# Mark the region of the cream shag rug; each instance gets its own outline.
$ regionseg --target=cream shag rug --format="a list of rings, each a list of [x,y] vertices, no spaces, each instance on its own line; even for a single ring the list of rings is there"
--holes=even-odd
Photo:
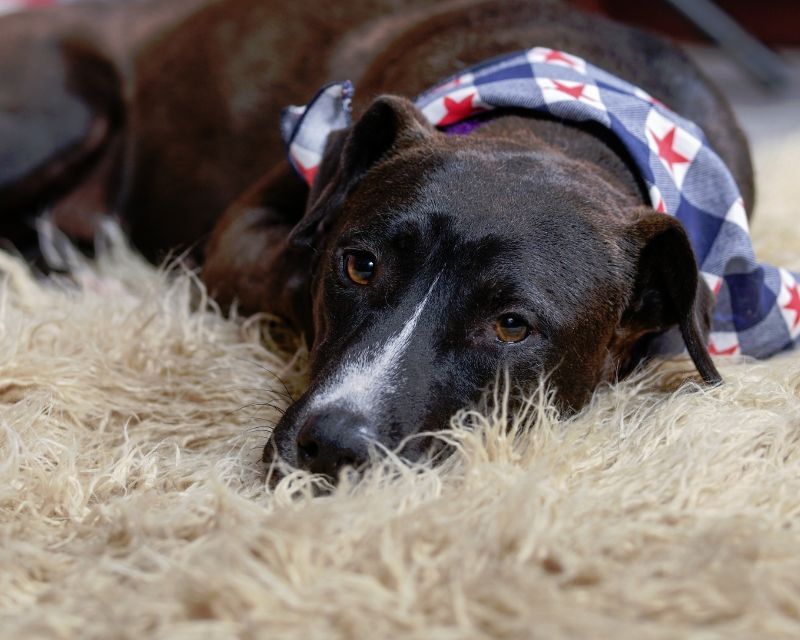
[[[799,638],[800,621],[800,353],[762,363],[719,362],[727,384],[710,392],[680,383],[687,362],[665,364],[617,387],[600,390],[592,406],[573,420],[559,421],[536,394],[509,434],[503,431],[503,402],[490,397],[481,411],[457,415],[447,436],[458,452],[443,468],[405,467],[389,462],[356,486],[343,486],[333,496],[312,498],[313,478],[295,473],[270,491],[259,459],[269,426],[285,401],[281,377],[295,395],[303,386],[303,356],[273,349],[266,319],[226,319],[208,306],[196,278],[178,269],[158,272],[119,246],[79,274],[80,289],[64,281],[37,282],[15,258],[0,253],[0,636],[4,638],[420,638]],[[799,183],[800,135],[758,148],[762,195],[755,230],[761,258],[800,269]]]

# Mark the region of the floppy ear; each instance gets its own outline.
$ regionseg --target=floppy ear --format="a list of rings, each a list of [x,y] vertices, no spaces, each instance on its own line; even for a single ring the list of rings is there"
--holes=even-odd
[[[394,96],[383,96],[376,99],[351,128],[331,135],[316,178],[309,196],[307,213],[291,233],[290,242],[295,246],[312,246],[315,240],[331,226],[347,195],[353,191],[370,168],[399,150],[415,144],[432,135],[434,130],[425,117],[408,99]]]
[[[704,280],[698,277],[698,268],[689,240],[683,227],[674,217],[642,208],[639,218],[627,230],[636,263],[635,283],[632,296],[621,321],[621,330],[631,341],[678,325],[687,350],[704,381],[710,384],[721,382],[721,378],[707,350],[707,338],[710,327],[713,298]]]
[[[24,23],[4,22],[0,47],[0,172],[0,204],[4,217],[33,211],[73,191],[89,177],[105,154],[123,119],[123,103],[121,81],[111,59],[83,39],[47,37]]]

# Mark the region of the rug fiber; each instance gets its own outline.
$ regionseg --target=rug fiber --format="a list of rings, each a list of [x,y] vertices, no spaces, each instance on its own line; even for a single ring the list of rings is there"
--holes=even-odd
[[[356,485],[345,485],[329,496],[313,497],[314,478],[296,472],[269,489],[259,457],[269,429],[290,395],[302,390],[304,355],[275,348],[268,318],[227,319],[210,307],[196,278],[179,267],[157,271],[119,245],[69,280],[37,280],[12,255],[0,253],[0,638],[416,638],[425,640],[475,638],[799,638],[800,620],[800,355],[791,353],[760,364],[717,360],[727,384],[709,391],[681,382],[691,369],[686,361],[661,364],[622,384],[598,391],[592,406],[571,420],[559,420],[536,389],[508,432],[504,431],[504,385],[477,410],[459,414],[445,436],[457,452],[443,467],[406,467],[390,460]],[[800,268],[799,188],[796,173],[800,136],[758,147],[761,199],[754,230],[759,255],[787,267]]]

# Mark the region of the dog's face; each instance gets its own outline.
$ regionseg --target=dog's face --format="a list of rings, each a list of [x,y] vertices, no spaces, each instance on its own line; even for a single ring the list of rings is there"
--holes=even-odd
[[[444,427],[451,413],[475,399],[502,369],[523,386],[546,375],[562,408],[578,409],[598,385],[631,366],[636,348],[647,336],[676,324],[697,334],[697,271],[685,234],[673,218],[639,209],[597,171],[533,140],[513,140],[501,135],[452,137],[434,132],[409,102],[387,97],[376,102],[346,137],[330,145],[307,216],[295,232],[295,241],[317,247],[312,286],[314,329],[310,387],[279,423],[266,455],[277,454],[291,464],[334,476],[343,465],[357,465],[366,459],[371,444],[391,449],[405,443],[400,455],[414,459],[428,446],[425,438],[408,437]],[[707,356],[698,365],[709,380],[716,374]],[[669,257],[670,269],[660,266]]]

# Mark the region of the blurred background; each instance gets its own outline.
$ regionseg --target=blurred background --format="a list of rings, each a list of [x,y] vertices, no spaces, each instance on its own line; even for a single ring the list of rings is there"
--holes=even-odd
[[[681,42],[708,74],[732,100],[747,132],[756,137],[785,136],[792,131],[800,131],[800,2],[796,0],[764,0],[760,3],[749,0],[652,0],[648,2],[633,0],[572,0],[575,4],[585,9],[605,14],[615,19],[667,35]]]
[[[600,13],[614,19],[666,35],[680,42],[732,100],[747,131],[759,139],[763,136],[785,136],[790,131],[800,131],[800,0],[662,0],[564,0],[585,10]],[[82,0],[0,0],[0,15],[21,10],[35,10],[55,4],[78,2]],[[104,0],[108,2],[123,2],[127,0]]]

